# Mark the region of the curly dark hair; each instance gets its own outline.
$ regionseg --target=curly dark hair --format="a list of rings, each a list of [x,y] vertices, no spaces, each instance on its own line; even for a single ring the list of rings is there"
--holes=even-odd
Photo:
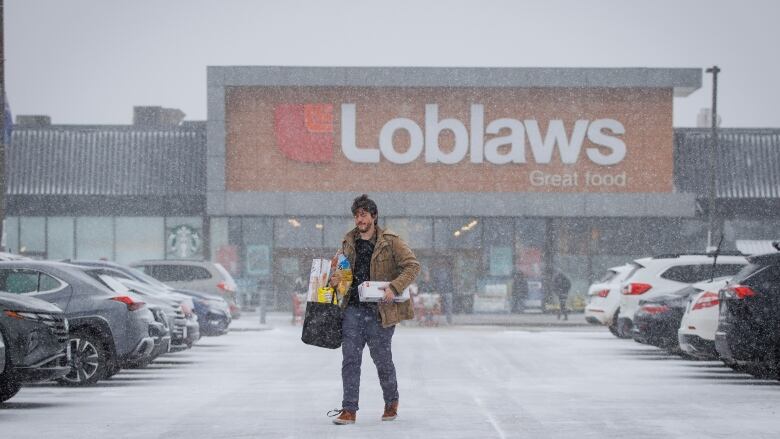
[[[375,217],[374,223],[377,224],[378,218],[378,210],[377,206],[375,202],[369,198],[367,194],[362,194],[362,195],[354,199],[351,209],[353,216],[357,213],[358,209],[364,210],[370,214]]]

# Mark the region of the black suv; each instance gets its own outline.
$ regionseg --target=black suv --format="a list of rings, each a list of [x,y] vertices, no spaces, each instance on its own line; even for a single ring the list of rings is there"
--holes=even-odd
[[[18,392],[23,383],[38,382],[63,377],[70,369],[67,356],[68,324],[61,309],[47,302],[37,299],[4,293],[0,293],[0,346],[4,345],[5,349],[0,350],[0,402],[6,401]]]
[[[716,348],[722,360],[728,365],[738,370],[743,370],[762,377],[777,377],[780,366],[780,252],[748,257],[749,264],[734,277],[727,287],[719,291],[719,322],[715,340]],[[780,250],[780,244],[775,242],[774,246]]]

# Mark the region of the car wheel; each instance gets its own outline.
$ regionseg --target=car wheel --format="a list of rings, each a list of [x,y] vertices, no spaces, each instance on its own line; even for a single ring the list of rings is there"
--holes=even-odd
[[[3,373],[5,374],[0,375],[0,404],[6,401],[18,393],[21,388],[21,383],[17,381],[10,377],[8,373]]]
[[[746,373],[748,368],[746,365],[740,364],[735,362],[724,360],[722,360],[724,364],[736,372],[742,373]]]
[[[608,326],[609,331],[616,337],[620,337],[618,330],[617,323],[619,311],[620,310],[616,311],[611,322]]]
[[[88,331],[76,331],[70,335],[69,341],[71,353],[71,359],[69,364],[71,369],[65,376],[58,380],[61,384],[73,386],[91,385],[106,377],[109,370],[107,354],[100,339]]]
[[[21,389],[21,383],[17,381],[11,372],[10,358],[0,359],[5,362],[4,372],[0,376],[0,403],[4,402],[14,396]],[[3,336],[0,331],[0,340]]]
[[[115,375],[122,369],[120,365],[113,363],[109,365],[107,365],[105,374],[104,378],[107,379],[112,377]]]
[[[622,339],[633,339],[632,330],[632,325],[630,320],[625,319],[622,321],[618,320],[616,326],[617,336]],[[618,312],[619,314],[619,309]]]

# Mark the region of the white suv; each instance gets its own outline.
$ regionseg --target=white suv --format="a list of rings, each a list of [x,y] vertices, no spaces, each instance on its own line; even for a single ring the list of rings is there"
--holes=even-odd
[[[602,278],[590,286],[588,292],[588,304],[585,309],[585,317],[586,321],[592,324],[606,325],[614,335],[617,335],[617,316],[620,303],[621,290],[623,281],[629,277],[638,267],[630,263],[624,265],[610,268]]]
[[[623,282],[617,328],[619,335],[624,336],[630,335],[633,324],[634,313],[638,310],[640,300],[646,300],[676,291],[691,284],[714,278],[726,276],[734,276],[747,262],[744,256],[726,255],[722,254],[717,257],[717,262],[713,270],[714,254],[676,254],[674,255],[664,255],[648,258],[637,259],[632,263],[638,268]]]
[[[240,317],[241,310],[235,301],[238,293],[236,282],[227,270],[220,264],[207,261],[189,260],[145,260],[129,264],[130,266],[140,270],[158,280],[176,289],[185,289],[209,293],[223,298],[228,302],[232,318],[236,319]]]
[[[704,282],[694,285],[700,292],[691,298],[687,306],[678,331],[678,339],[681,349],[685,352],[699,359],[712,360],[717,360],[719,356],[715,348],[715,334],[718,326],[719,312],[719,297],[718,292],[726,286],[730,277],[709,282]]]

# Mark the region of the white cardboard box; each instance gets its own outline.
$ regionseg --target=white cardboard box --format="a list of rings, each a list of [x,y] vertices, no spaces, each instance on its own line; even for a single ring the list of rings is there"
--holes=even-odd
[[[384,288],[388,286],[390,282],[382,281],[366,281],[358,286],[359,298],[361,302],[378,302],[384,298],[385,292]],[[406,288],[401,295],[396,296],[394,300],[396,302],[404,302],[410,299],[410,293],[409,288]]]

